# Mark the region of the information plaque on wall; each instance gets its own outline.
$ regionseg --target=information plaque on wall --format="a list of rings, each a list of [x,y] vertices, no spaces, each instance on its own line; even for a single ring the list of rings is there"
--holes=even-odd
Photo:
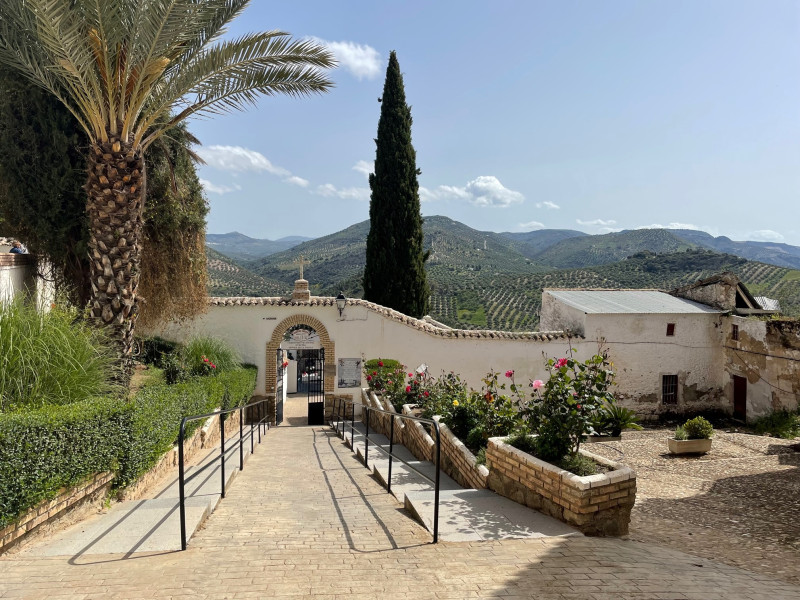
[[[361,371],[362,359],[358,358],[340,358],[337,360],[338,366],[338,388],[345,388],[360,387],[361,383]]]

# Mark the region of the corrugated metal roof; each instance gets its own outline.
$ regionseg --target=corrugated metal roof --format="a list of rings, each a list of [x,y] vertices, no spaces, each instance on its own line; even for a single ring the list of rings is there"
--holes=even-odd
[[[663,292],[651,290],[544,290],[566,304],[578,309],[586,313],[622,313],[643,314],[654,313],[671,314],[688,313],[717,313],[721,312],[706,305],[680,298],[675,297]]]
[[[762,296],[755,296],[754,298],[759,305],[763,310],[772,311],[776,311],[781,312],[780,304],[778,300]]]

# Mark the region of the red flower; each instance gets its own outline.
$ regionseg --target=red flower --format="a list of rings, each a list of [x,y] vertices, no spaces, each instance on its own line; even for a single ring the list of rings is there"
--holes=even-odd
[[[372,376],[367,376],[366,380],[368,381],[368,382],[372,380]]]
[[[373,371],[372,374],[373,376],[377,375],[377,371]]]
[[[577,404],[577,406],[576,406],[579,411],[582,407],[582,405],[581,404]]]
[[[560,369],[561,368],[567,365],[567,359],[565,358],[561,358],[555,363],[555,367]]]
[[[209,359],[204,356],[203,355],[202,359],[204,363],[208,363],[209,361]]]
[[[378,367],[383,367],[384,365],[385,364],[381,361],[378,362]]]
[[[392,385],[392,381],[390,379],[388,382],[387,380],[387,385]]]
[[[409,378],[413,377],[413,373],[408,373],[408,377],[411,377]]]
[[[429,397],[429,393],[426,389],[423,393],[425,397]]]
[[[210,363],[210,365],[212,369],[216,369],[216,365],[212,363]]]
[[[406,386],[406,393],[409,393],[411,390],[411,386]]]
[[[508,378],[512,378],[514,374],[514,371],[512,370],[508,370],[507,372],[506,370],[505,376]]]

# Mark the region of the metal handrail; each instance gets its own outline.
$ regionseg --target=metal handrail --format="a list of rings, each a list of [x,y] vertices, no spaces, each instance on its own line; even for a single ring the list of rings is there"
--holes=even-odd
[[[204,419],[219,415],[220,429],[220,442],[221,498],[225,498],[225,422],[221,417],[222,415],[239,411],[239,470],[242,471],[244,466],[244,428],[243,421],[244,409],[259,405],[258,413],[261,418],[256,422],[250,422],[251,455],[254,451],[254,428],[258,426],[258,440],[260,445],[262,425],[266,425],[265,432],[271,427],[267,417],[266,404],[267,398],[241,406],[229,409],[222,409],[208,413],[183,417],[181,421],[178,440],[179,486],[179,502],[181,550],[186,550],[187,545],[186,532],[185,497],[185,484],[191,481],[214,462],[209,463],[188,478],[185,478],[184,453],[185,429],[188,422]],[[227,389],[222,401],[228,398]]]
[[[351,415],[350,419],[351,437],[351,447],[354,451],[355,423],[355,405],[361,406],[366,414],[366,426],[364,460],[365,467],[368,467],[369,443],[369,435],[371,412],[381,413],[390,415],[389,451],[376,443],[374,447],[389,456],[389,461],[387,481],[387,492],[391,493],[391,483],[393,458],[395,458],[401,462],[424,479],[434,485],[434,495],[433,543],[438,543],[440,482],[441,439],[439,423],[435,420],[374,408],[366,404],[337,397],[334,402],[334,409],[331,417],[335,415],[340,418],[336,423],[336,430],[338,436],[338,423],[342,422],[342,437],[346,436],[344,420],[341,409],[344,405],[344,419],[347,415],[346,403],[351,403]],[[435,462],[436,470],[434,479],[429,477],[400,457],[393,453],[395,417],[433,425],[435,430]]]

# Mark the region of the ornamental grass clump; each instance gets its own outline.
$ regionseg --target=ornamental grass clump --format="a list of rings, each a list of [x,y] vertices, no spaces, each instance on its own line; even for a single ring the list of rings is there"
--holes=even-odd
[[[80,319],[77,309],[61,304],[54,304],[49,311],[40,313],[33,304],[18,301],[0,306],[0,413],[23,407],[39,407],[55,404],[68,404],[95,396],[117,393],[122,390],[115,381],[118,370],[115,352],[105,335]]]
[[[207,336],[191,339],[181,351],[183,362],[191,375],[205,375],[234,370],[241,367],[241,359],[237,352],[226,342],[218,338]]]

